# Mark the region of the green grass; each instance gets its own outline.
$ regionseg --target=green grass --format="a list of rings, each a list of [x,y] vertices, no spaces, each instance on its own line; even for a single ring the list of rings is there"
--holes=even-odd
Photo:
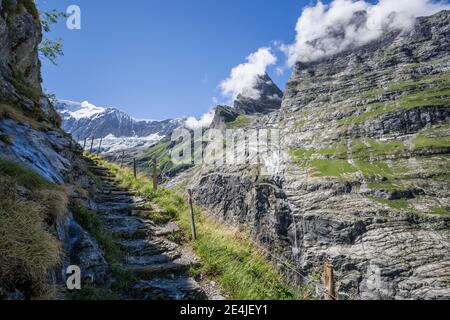
[[[413,142],[416,149],[427,148],[450,148],[450,125],[443,125],[439,126],[434,126],[430,128],[426,128],[417,134]]]
[[[407,96],[403,96],[400,100],[400,106],[403,108],[412,108],[430,106],[450,106],[450,90],[447,86],[447,88],[443,88],[431,89],[406,95]]]
[[[119,300],[119,296],[115,293],[105,289],[88,286],[84,286],[81,290],[77,290],[71,291],[65,295],[68,300],[79,301],[106,301]]]
[[[362,160],[367,158],[368,154],[364,153],[363,155],[360,149],[358,155],[362,158],[355,160],[354,164],[352,164],[345,158],[343,148],[341,151],[339,147],[333,148],[333,147],[316,151],[312,149],[304,149],[300,148],[290,150],[290,155],[295,162],[302,168],[304,169],[308,168],[311,175],[317,177],[330,177],[341,178],[346,180],[358,172],[367,177],[376,176],[390,177],[394,174],[393,169],[387,162],[379,161],[372,161]],[[330,155],[342,157],[337,159],[323,159],[322,156],[332,156]]]
[[[358,170],[346,160],[331,160],[315,159],[317,160],[312,160],[311,165],[312,169],[311,172],[313,176],[324,177],[341,177],[348,174],[356,173]]]
[[[343,140],[329,147],[321,149],[318,152],[319,155],[326,156],[333,156],[340,159],[345,159],[347,156],[347,146],[346,142]]]
[[[343,125],[360,124],[377,117],[383,114],[389,113],[398,110],[395,106],[389,103],[375,103],[367,105],[367,109],[364,113],[357,115],[344,118],[337,121],[338,125]]]
[[[371,198],[372,201],[377,202],[390,207],[393,209],[398,210],[407,210],[409,207],[407,200],[403,199],[395,200],[391,200],[376,198]]]
[[[47,182],[47,181],[30,169],[25,168],[24,166],[18,163],[4,159],[0,159],[0,175],[6,176],[14,178],[17,184],[25,187],[31,190],[34,190],[42,188],[50,188],[51,184]]]
[[[363,92],[362,95],[364,98],[369,99],[373,99],[383,91],[377,88],[375,89],[371,89]]]
[[[383,114],[394,112],[403,109],[431,106],[450,106],[450,73],[426,76],[418,79],[400,82],[393,84],[386,89],[373,89],[362,93],[363,98],[376,98],[377,95],[396,92],[410,91],[410,92],[397,98],[395,102],[378,102],[367,105],[367,110],[361,114],[344,118],[338,121],[338,125],[343,125],[360,124],[373,119]]]
[[[362,160],[358,160],[354,162],[357,169],[357,171],[362,172],[366,177],[375,175],[387,177],[392,175],[393,173],[391,166],[388,163],[380,161],[371,162]]]
[[[432,214],[439,215],[450,215],[450,208],[448,207],[435,207],[437,208],[433,208],[430,213]]]
[[[426,87],[433,85],[439,87],[447,85],[450,81],[450,73],[447,72],[442,74],[434,75],[430,75],[424,76],[418,79],[411,80],[399,82],[395,83],[388,87],[386,91],[389,92],[403,91],[411,89],[416,89],[422,91]]]
[[[315,158],[328,158],[347,159],[350,153],[352,158],[357,159],[368,159],[374,157],[378,157],[396,155],[406,150],[406,146],[401,141],[395,140],[385,142],[373,139],[355,139],[349,141],[351,145],[351,149],[347,148],[347,143],[344,139],[339,142],[318,150],[298,148],[299,149],[292,149],[290,152],[291,157],[297,160],[311,160],[315,155]]]
[[[230,129],[237,129],[244,128],[250,124],[251,122],[251,117],[241,115],[237,117],[235,121],[228,123],[227,124],[227,128]]]
[[[450,137],[444,137],[434,138],[419,136],[414,141],[415,146],[417,149],[424,148],[450,148]]]
[[[372,189],[388,191],[389,192],[401,191],[405,190],[405,188],[402,184],[401,182],[395,181],[396,182],[390,181],[383,181],[381,182],[369,182],[368,184],[368,188]]]
[[[405,151],[407,147],[400,141],[396,140],[386,141],[388,142],[372,139],[357,139],[352,141],[352,157],[358,159],[367,159],[373,157],[379,157],[386,156],[397,155]]]
[[[186,166],[183,164],[174,163],[170,155],[171,150],[170,148],[172,143],[169,139],[165,139],[160,142],[154,146],[149,149],[143,156],[138,159],[138,163],[142,165],[142,166],[148,174],[152,173],[153,164],[152,163],[153,159],[157,159],[157,167],[158,171],[164,176],[169,176]]]
[[[313,149],[295,148],[297,149],[291,149],[289,152],[290,155],[295,161],[300,162],[310,160],[313,155],[315,154],[315,150]]]
[[[195,211],[198,239],[189,243],[201,260],[201,273],[205,274],[217,281],[230,299],[288,299],[307,298],[304,296],[298,296],[283,283],[282,277],[274,266],[266,260],[255,246],[242,235],[219,224],[212,219],[196,206]],[[104,166],[108,168],[117,175],[117,181],[125,187],[133,189],[150,199],[159,207],[165,210],[172,210],[176,215],[177,222],[185,234],[190,234],[189,208],[186,199],[173,191],[165,189],[160,189],[155,194],[152,190],[151,182],[145,177],[133,178],[128,169],[120,169],[115,165],[96,159]]]

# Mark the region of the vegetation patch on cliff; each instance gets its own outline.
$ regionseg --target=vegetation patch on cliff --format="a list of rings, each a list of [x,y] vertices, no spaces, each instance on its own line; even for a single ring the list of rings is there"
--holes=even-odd
[[[241,115],[240,114],[233,122],[227,123],[227,128],[230,129],[237,129],[244,128],[250,124],[251,122],[251,118],[247,116]]]

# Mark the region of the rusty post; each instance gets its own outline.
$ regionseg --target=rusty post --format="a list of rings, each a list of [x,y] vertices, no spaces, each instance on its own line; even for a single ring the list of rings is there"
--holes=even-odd
[[[97,154],[100,154],[101,150],[102,142],[103,138],[101,138],[99,145],[99,146]]]
[[[197,238],[195,223],[194,211],[193,204],[192,194],[192,189],[189,189],[188,191],[189,197],[190,215],[191,224],[192,232],[192,239],[195,241]]]
[[[92,153],[93,149],[94,141],[95,137],[93,135],[91,143],[90,150],[89,152]]]
[[[134,156],[133,161],[133,166],[134,178],[137,178],[137,174],[136,163],[136,159]]]
[[[330,263],[325,264],[324,277],[326,291],[325,294],[325,300],[335,300],[336,298],[335,286],[334,271],[333,264],[332,266]]]
[[[156,192],[157,192],[158,188],[158,179],[157,164],[157,160],[155,157],[153,160],[153,170],[152,174],[153,182],[153,191]]]
[[[87,136],[84,140],[83,148],[83,152],[85,150],[87,142]]]
[[[121,163],[120,167],[122,170],[124,162],[125,152],[124,151],[122,152]]]

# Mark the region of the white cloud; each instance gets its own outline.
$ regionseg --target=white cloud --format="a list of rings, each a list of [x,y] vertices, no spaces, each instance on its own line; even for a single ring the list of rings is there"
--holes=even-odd
[[[213,120],[215,115],[215,111],[211,110],[205,114],[199,119],[198,119],[194,117],[189,117],[185,122],[185,124],[186,128],[193,130],[204,128],[208,128],[211,124]]]
[[[230,76],[220,84],[220,88],[224,96],[227,96],[235,100],[238,95],[242,95],[250,98],[257,99],[260,97],[260,93],[254,88],[258,80],[258,76],[263,76],[266,72],[268,66],[273,65],[277,62],[277,58],[273,54],[270,48],[264,47],[251,54],[247,58],[247,62],[239,65],[232,69]]]
[[[289,66],[293,66],[297,61],[308,62],[341,52],[352,47],[363,45],[378,38],[387,30],[401,30],[406,31],[413,26],[416,17],[430,15],[445,9],[450,9],[448,2],[427,0],[380,0],[375,5],[363,0],[335,0],[327,6],[320,1],[314,6],[308,6],[304,8],[296,27],[297,36],[294,44],[282,46],[283,51],[287,54]],[[359,12],[367,14],[365,19],[357,19],[355,14]]]
[[[277,67],[275,71],[278,76],[282,76],[284,74],[285,70],[283,67]]]

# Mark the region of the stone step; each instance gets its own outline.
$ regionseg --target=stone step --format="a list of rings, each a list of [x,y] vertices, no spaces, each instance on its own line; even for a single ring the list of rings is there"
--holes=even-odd
[[[143,300],[205,300],[208,298],[204,291],[196,281],[190,277],[180,276],[181,277],[169,278],[160,278],[147,281],[143,280],[137,283],[133,288],[133,298]]]
[[[181,253],[175,250],[173,251],[165,251],[159,254],[153,255],[134,255],[130,256],[126,255],[123,260],[126,266],[145,266],[159,264],[169,263],[181,257]]]
[[[131,215],[132,211],[137,211],[150,212],[154,210],[151,208],[146,207],[140,204],[132,203],[103,203],[98,207],[97,211],[101,213],[108,212],[127,212]]]
[[[115,235],[120,238],[125,239],[145,239],[149,237],[151,233],[150,227],[142,220],[138,218],[129,216],[114,214],[109,214],[107,215],[103,215],[102,218],[104,222],[104,228],[109,232]]]
[[[180,229],[177,224],[173,223],[174,222],[169,222],[169,223],[162,225],[156,225],[152,227],[153,234],[156,236],[161,237],[167,236],[180,231]]]
[[[179,263],[175,260],[176,261],[165,263],[156,264],[148,265],[124,265],[125,269],[132,273],[136,276],[144,280],[153,279],[160,277],[164,275],[174,275],[181,274],[187,271],[191,265],[187,265]]]
[[[108,193],[119,192],[117,193],[124,192],[128,192],[128,190],[124,188],[116,186],[103,185],[100,191],[100,193]]]
[[[132,197],[137,195],[137,193],[132,191],[115,191],[117,192],[112,192],[109,194],[116,196],[128,196]]]
[[[97,199],[105,203],[123,203],[125,204],[136,203],[135,198],[131,196],[123,195],[103,194],[101,194],[97,196]],[[141,200],[138,202],[142,202],[142,199],[138,199]]]
[[[138,258],[135,257],[135,262],[143,262],[140,264],[128,264],[123,267],[142,279],[152,279],[163,274],[178,274],[187,271],[191,266],[195,266],[199,263],[198,258],[194,253],[186,248],[182,248],[178,247],[175,251],[167,251],[163,254],[159,256],[145,256]],[[145,263],[146,259],[149,262],[153,259],[157,259],[156,257],[163,259],[162,256],[166,256],[167,260],[166,262],[151,264],[152,263]]]
[[[146,240],[125,240],[123,239],[118,242],[124,250],[129,255],[156,255],[176,250],[178,247],[178,245],[172,242],[162,238],[153,238]]]
[[[111,171],[105,168],[92,166],[88,166],[88,170],[94,173],[110,173]]]
[[[152,236],[151,235],[147,229],[118,229],[114,230],[109,231],[116,236],[116,237],[121,239],[136,240],[143,240],[147,239]]]

